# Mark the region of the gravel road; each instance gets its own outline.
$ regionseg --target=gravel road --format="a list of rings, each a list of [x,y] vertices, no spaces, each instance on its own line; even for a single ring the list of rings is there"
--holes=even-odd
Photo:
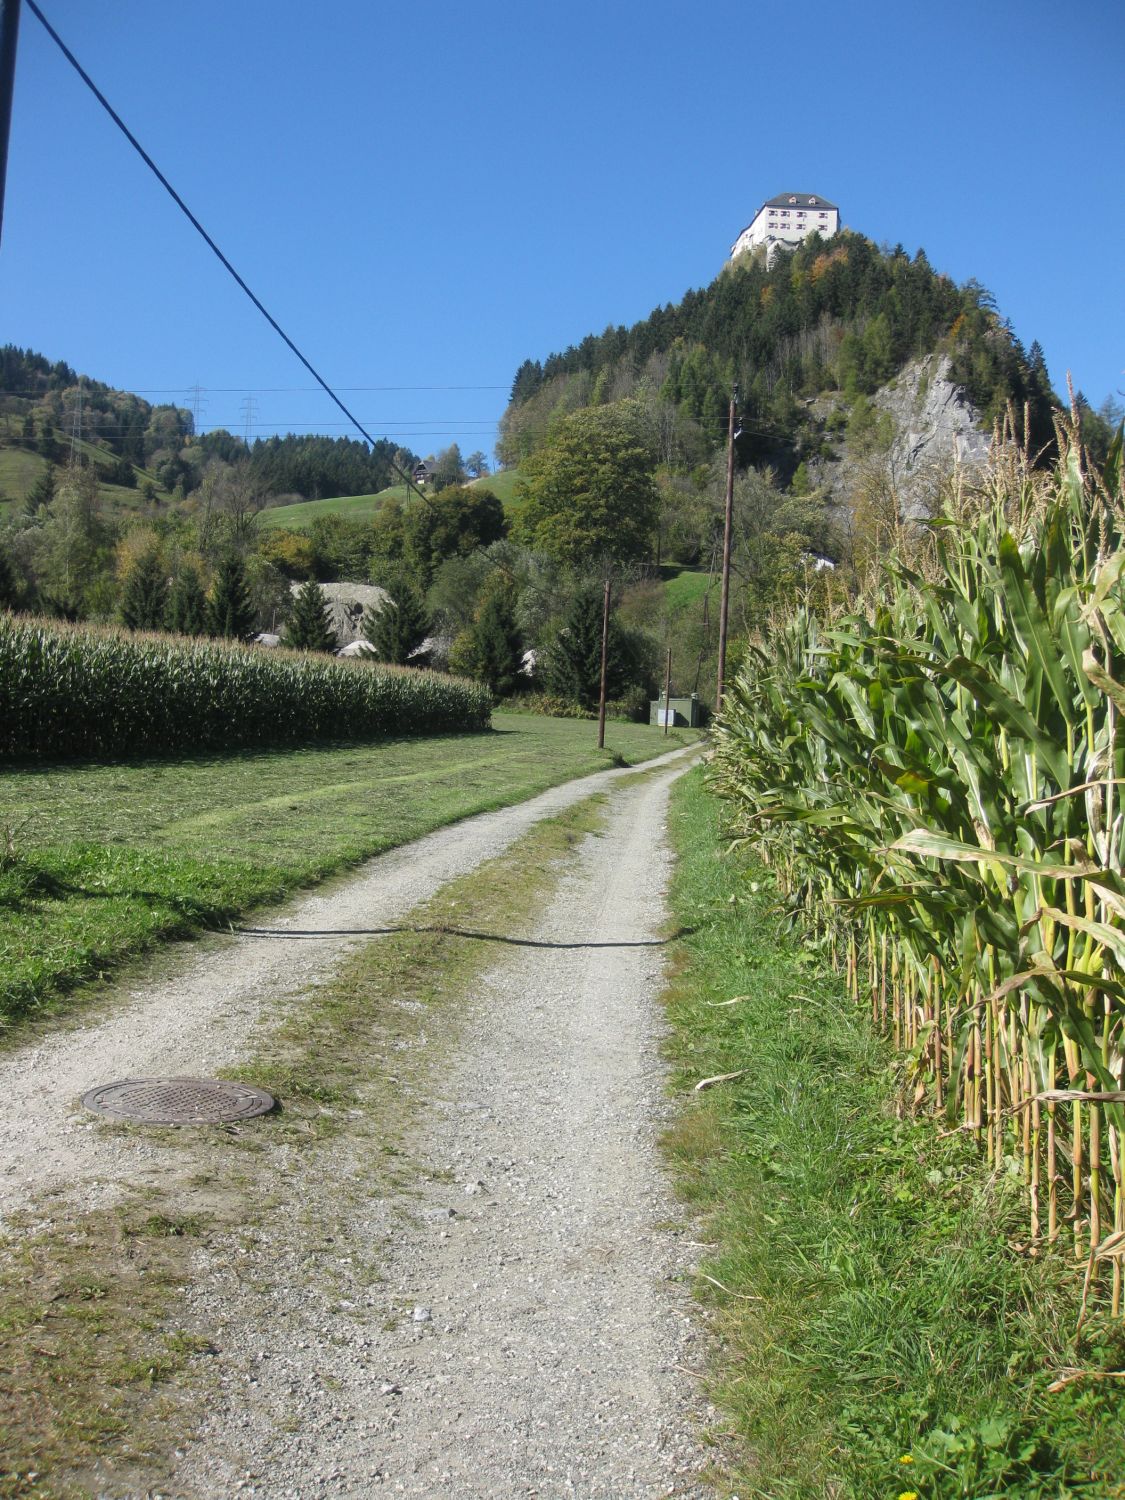
[[[95,1207],[114,1196],[120,1144],[93,1126],[76,1104],[87,1089],[125,1077],[203,1075],[237,1064],[245,1054],[247,1035],[263,1015],[276,1013],[280,1003],[332,969],[345,953],[379,929],[393,924],[442,886],[506,849],[535,823],[630,775],[627,771],[607,771],[564,784],[518,805],[457,823],[377,859],[231,934],[177,947],[164,957],[161,980],[128,990],[91,1024],[57,1031],[44,1040],[0,1054],[0,1228],[12,1211],[54,1187],[82,1187],[86,1206]],[[278,932],[322,933],[324,937],[294,945],[277,943]],[[648,764],[682,762],[689,749]],[[135,1166],[137,1151],[129,1150],[127,1160]]]
[[[1,1141],[7,1164],[0,1201],[10,1209],[64,1179],[86,1207],[113,1193],[114,1179],[145,1169],[142,1140],[86,1127],[73,1102],[89,1084],[129,1074],[210,1070],[243,1056],[247,1029],[280,987],[295,994],[371,933],[394,922],[442,884],[499,852],[535,822],[598,790],[611,791],[606,829],[575,847],[547,910],[473,989],[435,1096],[417,1110],[408,1155],[425,1168],[395,1196],[353,1195],[342,1226],[339,1206],[371,1143],[334,1139],[332,1171],[302,1178],[298,1161],[250,1247],[236,1235],[200,1248],[182,1326],[207,1334],[216,1352],[206,1418],[159,1489],[98,1488],[105,1500],[225,1500],[243,1494],[276,1500],[392,1494],[498,1500],[516,1497],[713,1497],[698,1429],[711,1417],[692,1374],[705,1361],[701,1325],[689,1293],[695,1246],[664,1175],[657,1138],[669,1115],[659,1048],[665,890],[670,861],[663,831],[669,785],[687,764],[681,752],[655,777],[606,772],[432,835],[295,904],[259,929],[334,935],[293,944],[247,934],[206,942],[166,984],[138,993],[91,1025],[0,1059]]]
[[[670,862],[662,834],[671,772],[615,790],[606,833],[585,839],[539,925],[477,986],[439,1099],[421,1113],[414,1146],[428,1167],[404,1206],[378,1202],[330,1248],[336,1275],[330,1296],[295,1288],[299,1265],[249,1302],[238,1264],[230,1264],[226,1288],[201,1283],[195,1295],[196,1322],[242,1358],[226,1363],[214,1411],[175,1474],[183,1494],[214,1500],[237,1491],[276,1500],[392,1494],[505,1500],[509,1497],[706,1497],[715,1493],[698,1477],[706,1459],[693,1432],[706,1414],[690,1374],[704,1359],[687,1283],[698,1249],[675,1223],[680,1214],[664,1177],[657,1141],[668,1115],[659,1050],[665,883]],[[374,1291],[352,1273],[378,1247],[384,1278]],[[280,1235],[269,1254],[288,1253]]]

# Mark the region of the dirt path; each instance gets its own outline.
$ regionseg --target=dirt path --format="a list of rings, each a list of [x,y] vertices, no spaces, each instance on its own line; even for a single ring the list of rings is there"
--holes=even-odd
[[[608,771],[556,787],[527,802],[460,822],[380,857],[226,937],[212,937],[161,957],[165,979],[133,989],[124,1006],[113,1006],[95,1021],[0,1055],[0,1222],[46,1190],[80,1185],[88,1208],[112,1198],[118,1154],[112,1137],[96,1129],[77,1104],[86,1089],[128,1076],[206,1074],[237,1064],[246,1054],[246,1037],[263,1016],[273,1018],[281,1005],[333,968],[347,951],[400,919],[442,885],[500,853],[538,821],[629,775],[627,771]],[[680,764],[691,751],[679,751],[661,759]]]
[[[697,1477],[705,1458],[692,1434],[702,1414],[688,1370],[701,1364],[685,1273],[698,1250],[673,1226],[678,1214],[658,1160],[657,1137],[667,1111],[659,1053],[663,894],[669,864],[662,829],[671,774],[616,791],[605,836],[586,838],[545,917],[479,987],[441,1093],[417,1124],[414,1150],[429,1167],[406,1204],[379,1203],[335,1245],[334,1303],[278,1278],[259,1303],[201,1288],[195,1312],[223,1348],[241,1347],[242,1358],[226,1365],[216,1409],[175,1475],[184,1494],[217,1500],[237,1491],[279,1500],[390,1494],[505,1500],[509,1497],[701,1497],[713,1494]],[[372,1241],[381,1243],[383,1282],[372,1294],[353,1273]],[[349,1318],[330,1315],[343,1299]]]

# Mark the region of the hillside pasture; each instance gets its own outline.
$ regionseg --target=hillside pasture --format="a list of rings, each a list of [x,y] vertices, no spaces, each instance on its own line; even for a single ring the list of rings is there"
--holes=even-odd
[[[259,523],[262,528],[294,530],[306,529],[319,519],[330,516],[338,516],[348,520],[370,522],[384,503],[393,499],[405,504],[418,502],[419,494],[413,487],[401,483],[372,494],[345,496],[269,507],[260,514]],[[509,511],[513,505],[515,487],[519,477],[517,470],[505,470],[469,482],[469,488],[490,489]]]
[[[664,580],[666,602],[670,611],[677,614],[701,603],[710,588],[714,585],[717,593],[718,579],[712,572],[672,565],[661,569]]]
[[[259,526],[268,529],[300,530],[310,527],[315,520],[334,515],[352,521],[370,521],[381,506],[391,498],[406,502],[414,496],[414,491],[402,483],[372,494],[346,496],[267,507],[259,516]]]

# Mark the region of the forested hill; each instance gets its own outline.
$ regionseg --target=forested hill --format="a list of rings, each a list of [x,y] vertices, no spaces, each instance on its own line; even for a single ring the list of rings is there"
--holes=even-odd
[[[178,487],[185,496],[198,486],[205,466],[214,458],[230,463],[246,458],[267,493],[313,499],[377,492],[393,482],[396,454],[400,463],[414,463],[415,455],[382,438],[370,448],[364,442],[342,437],[295,435],[257,439],[250,444],[223,429],[196,435],[191,410],[172,404],[153,404],[139,396],[81,375],[63,361],[53,362],[35,351],[6,344],[0,352],[0,441],[37,451],[50,461],[60,459],[75,436],[106,477],[121,485],[135,485],[138,469],[170,492]]]
[[[518,369],[501,429],[501,455],[506,463],[517,463],[544,440],[552,418],[561,412],[645,393],[697,424],[701,446],[710,448],[724,435],[731,384],[740,385],[744,432],[740,450],[744,460],[799,448],[802,402],[830,389],[853,397],[874,392],[913,358],[941,348],[951,354],[953,378],[989,421],[1012,403],[1022,424],[1025,408],[1031,416],[1028,435],[1034,448],[1051,443],[1053,398],[1039,344],[1026,352],[986,290],[973,281],[961,287],[932,268],[923,251],[882,250],[859,234],[844,231],[828,242],[815,235],[767,269],[761,253],[745,255],[727,266],[713,283],[655,311],[630,328],[612,327],[542,361],[528,359]]]

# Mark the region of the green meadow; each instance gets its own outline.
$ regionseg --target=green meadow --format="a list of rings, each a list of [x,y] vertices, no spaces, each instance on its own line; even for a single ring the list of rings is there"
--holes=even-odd
[[[122,762],[19,767],[0,771],[0,1024],[58,1005],[61,996],[153,944],[228,922],[241,913],[460,818],[524,800],[547,787],[618,764],[636,764],[693,740],[687,731],[666,736],[644,724],[610,723],[606,751],[598,752],[592,723],[497,712],[490,732],[289,750]]]

